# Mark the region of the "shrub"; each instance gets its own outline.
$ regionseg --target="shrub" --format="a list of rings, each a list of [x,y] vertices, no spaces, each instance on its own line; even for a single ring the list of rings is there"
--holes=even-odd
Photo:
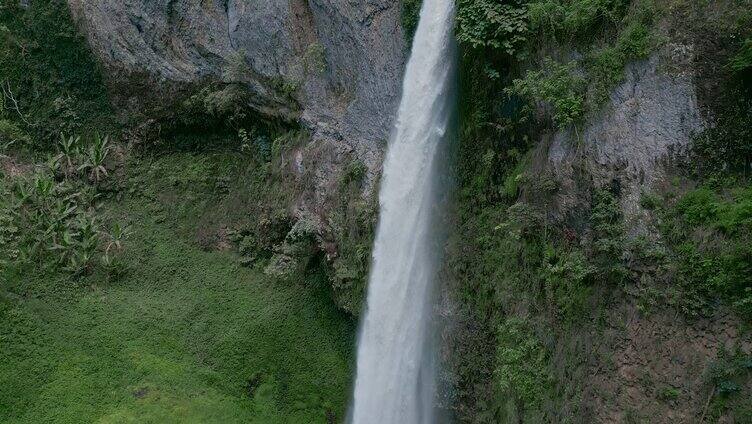
[[[660,207],[662,202],[660,197],[656,193],[643,192],[640,198],[640,206],[648,210],[654,210]]]
[[[682,392],[678,389],[673,387],[665,387],[658,392],[658,399],[665,401],[673,401],[678,399]]]
[[[744,42],[736,55],[732,57],[729,63],[729,67],[736,73],[740,74],[744,72],[752,69],[752,38],[747,38]]]
[[[217,127],[226,126],[234,127],[238,123],[243,121],[248,117],[247,108],[247,90],[240,84],[231,84],[221,87],[205,87],[182,102],[177,115],[180,125],[189,129],[211,130]]]
[[[565,321],[572,322],[585,315],[587,311],[587,302],[591,295],[590,281],[597,271],[595,267],[589,264],[587,259],[581,251],[575,250],[568,252],[552,252],[546,255],[544,267],[541,272],[546,285],[548,297],[556,306],[559,313]]]
[[[507,199],[516,200],[519,193],[520,184],[525,180],[525,172],[530,162],[530,158],[527,154],[522,160],[521,159],[505,179],[502,188],[502,193]]]
[[[361,160],[353,160],[348,164],[340,178],[340,186],[341,190],[348,190],[350,185],[355,185],[359,189],[367,173],[367,167]]]
[[[485,0],[459,0],[457,7],[457,29],[456,34],[459,41],[468,47],[498,49],[510,55],[516,55],[522,52],[523,47],[527,40],[528,25],[527,20],[527,9],[521,1]]]
[[[676,205],[676,210],[681,216],[686,224],[690,226],[706,225],[719,230],[727,234],[734,234],[743,229],[752,229],[752,188],[745,188],[736,190],[729,201],[724,201],[709,188],[700,188],[686,194]]]
[[[614,44],[595,50],[588,55],[586,66],[594,95],[594,101],[597,106],[606,101],[612,89],[624,79],[624,68],[629,61],[646,58],[652,49],[652,37],[648,28],[643,24],[638,22],[630,25],[622,31]]]
[[[592,224],[594,255],[598,263],[603,266],[609,267],[618,267],[618,264],[624,251],[624,232],[623,217],[620,205],[615,195],[608,190],[602,189],[594,192],[593,207],[590,218]]]
[[[723,300],[737,308],[741,314],[750,318],[750,295],[752,291],[752,247],[749,236],[752,225],[752,188],[737,189],[731,196],[725,198],[707,188],[699,188],[685,194],[664,216],[664,233],[675,248],[675,255],[681,287],[702,301],[699,309],[689,310],[691,314],[705,313],[716,300]],[[704,234],[695,238],[694,234]]]
[[[242,128],[237,132],[241,142],[241,152],[254,154],[262,162],[270,162],[272,159],[272,143],[267,135],[255,128],[251,128],[251,130],[247,130]]]
[[[581,121],[584,114],[584,94],[586,83],[585,79],[578,71],[576,62],[570,62],[566,64],[562,64],[546,58],[542,64],[540,70],[529,70],[522,79],[514,80],[512,86],[507,89],[507,93],[517,95],[546,105],[551,108],[554,121],[560,129]]]
[[[615,24],[623,17],[630,2],[629,0],[532,0],[529,5],[529,12],[531,28],[544,34],[572,39],[585,39],[598,31],[596,30],[606,24]]]
[[[0,119],[0,151],[5,150],[13,146],[23,146],[28,144],[32,139],[16,125],[11,121]]]
[[[81,155],[78,137],[62,137],[59,143],[60,153],[48,162],[48,168],[37,170],[33,175],[23,175],[12,179],[0,177],[0,193],[5,198],[0,204],[0,243],[0,264],[17,267],[32,264],[48,268],[61,269],[76,275],[91,273],[98,265],[103,265],[109,275],[122,274],[124,268],[117,258],[127,231],[116,225],[111,233],[107,233],[96,217],[94,201],[99,195],[96,186],[107,173],[104,163],[108,153],[107,138],[97,136],[90,147],[88,163]],[[76,170],[89,170],[94,187],[78,177]]]
[[[79,170],[83,170],[88,172],[88,176],[90,181],[98,185],[104,178],[108,176],[108,171],[106,165],[111,149],[108,136],[102,137],[98,134],[96,134],[91,145],[84,155],[84,162],[80,165]]]
[[[716,196],[714,192],[707,188],[702,188],[686,193],[676,205],[676,210],[683,218],[686,223],[691,226],[695,226],[707,223],[716,217],[718,205]]]
[[[499,326],[497,335],[498,345],[496,357],[496,368],[494,374],[496,383],[501,392],[508,396],[513,396],[525,408],[530,408],[539,405],[547,388],[551,386],[553,379],[548,369],[548,355],[542,344],[525,320],[517,318],[508,318]]]
[[[98,232],[96,222],[86,213],[85,199],[90,198],[90,194],[78,191],[69,181],[57,182],[48,174],[41,174],[33,177],[19,179],[15,182],[12,192],[13,198],[4,213],[10,217],[12,227],[25,229],[19,232],[11,244],[17,256],[3,258],[6,262],[16,259],[16,263],[34,263],[59,267],[78,274],[89,270],[97,245]]]

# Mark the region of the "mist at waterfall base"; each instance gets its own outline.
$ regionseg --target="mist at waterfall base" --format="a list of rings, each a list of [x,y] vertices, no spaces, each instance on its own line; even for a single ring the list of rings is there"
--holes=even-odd
[[[402,98],[385,160],[380,195],[380,216],[374,247],[367,302],[358,342],[356,379],[349,419],[351,424],[431,424],[441,421],[435,407],[437,376],[436,322],[433,318],[439,266],[442,256],[446,225],[442,220],[451,186],[449,159],[454,130],[456,77],[456,48],[453,35],[454,5],[453,0],[424,0],[403,84]]]

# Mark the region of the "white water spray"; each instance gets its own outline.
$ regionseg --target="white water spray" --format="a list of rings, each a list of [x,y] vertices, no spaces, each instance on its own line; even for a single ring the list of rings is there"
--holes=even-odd
[[[448,168],[447,157],[454,107],[454,84],[456,52],[453,34],[454,0],[424,0],[403,85],[403,92],[395,128],[387,152],[380,195],[380,220],[374,247],[366,311],[359,339],[356,379],[351,417],[352,424],[435,424],[438,420],[434,405],[436,390],[436,354],[433,341],[435,329],[431,319],[434,302],[434,288],[444,240],[444,226],[440,222],[443,205],[446,201]]]

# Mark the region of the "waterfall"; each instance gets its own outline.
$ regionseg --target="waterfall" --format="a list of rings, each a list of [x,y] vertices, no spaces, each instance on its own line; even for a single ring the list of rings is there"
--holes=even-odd
[[[374,246],[366,309],[359,337],[356,378],[350,420],[354,424],[432,424],[438,421],[434,406],[436,387],[436,350],[434,346],[435,327],[431,319],[434,302],[435,283],[443,249],[445,226],[440,222],[448,191],[448,155],[454,114],[456,55],[453,31],[454,13],[453,0],[424,0],[403,84],[402,98],[385,160],[380,196],[380,218]]]

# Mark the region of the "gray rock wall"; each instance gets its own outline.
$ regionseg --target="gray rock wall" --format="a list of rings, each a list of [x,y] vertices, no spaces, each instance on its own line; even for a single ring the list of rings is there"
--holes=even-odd
[[[558,210],[565,213],[581,206],[579,195],[583,188],[576,185],[583,183],[577,179],[585,175],[594,187],[603,187],[617,181],[622,191],[622,204],[629,229],[633,236],[645,232],[647,214],[639,205],[642,194],[654,190],[666,175],[665,165],[677,154],[682,154],[690,146],[693,135],[704,129],[706,124],[700,111],[691,67],[692,49],[688,46],[669,45],[647,60],[630,64],[626,67],[624,81],[612,91],[609,102],[598,115],[588,120],[583,127],[556,132],[548,144],[543,144],[548,162],[561,186],[557,198]]]
[[[231,64],[240,54],[250,70],[244,81],[253,93],[252,107],[264,113],[298,119],[310,130],[314,142],[333,143],[344,154],[355,151],[374,174],[380,165],[380,153],[388,136],[399,96],[406,48],[400,22],[400,0],[68,0],[70,8],[114,83],[128,84],[130,75],[146,75],[159,85],[166,83],[177,86],[208,80],[232,82]]]

